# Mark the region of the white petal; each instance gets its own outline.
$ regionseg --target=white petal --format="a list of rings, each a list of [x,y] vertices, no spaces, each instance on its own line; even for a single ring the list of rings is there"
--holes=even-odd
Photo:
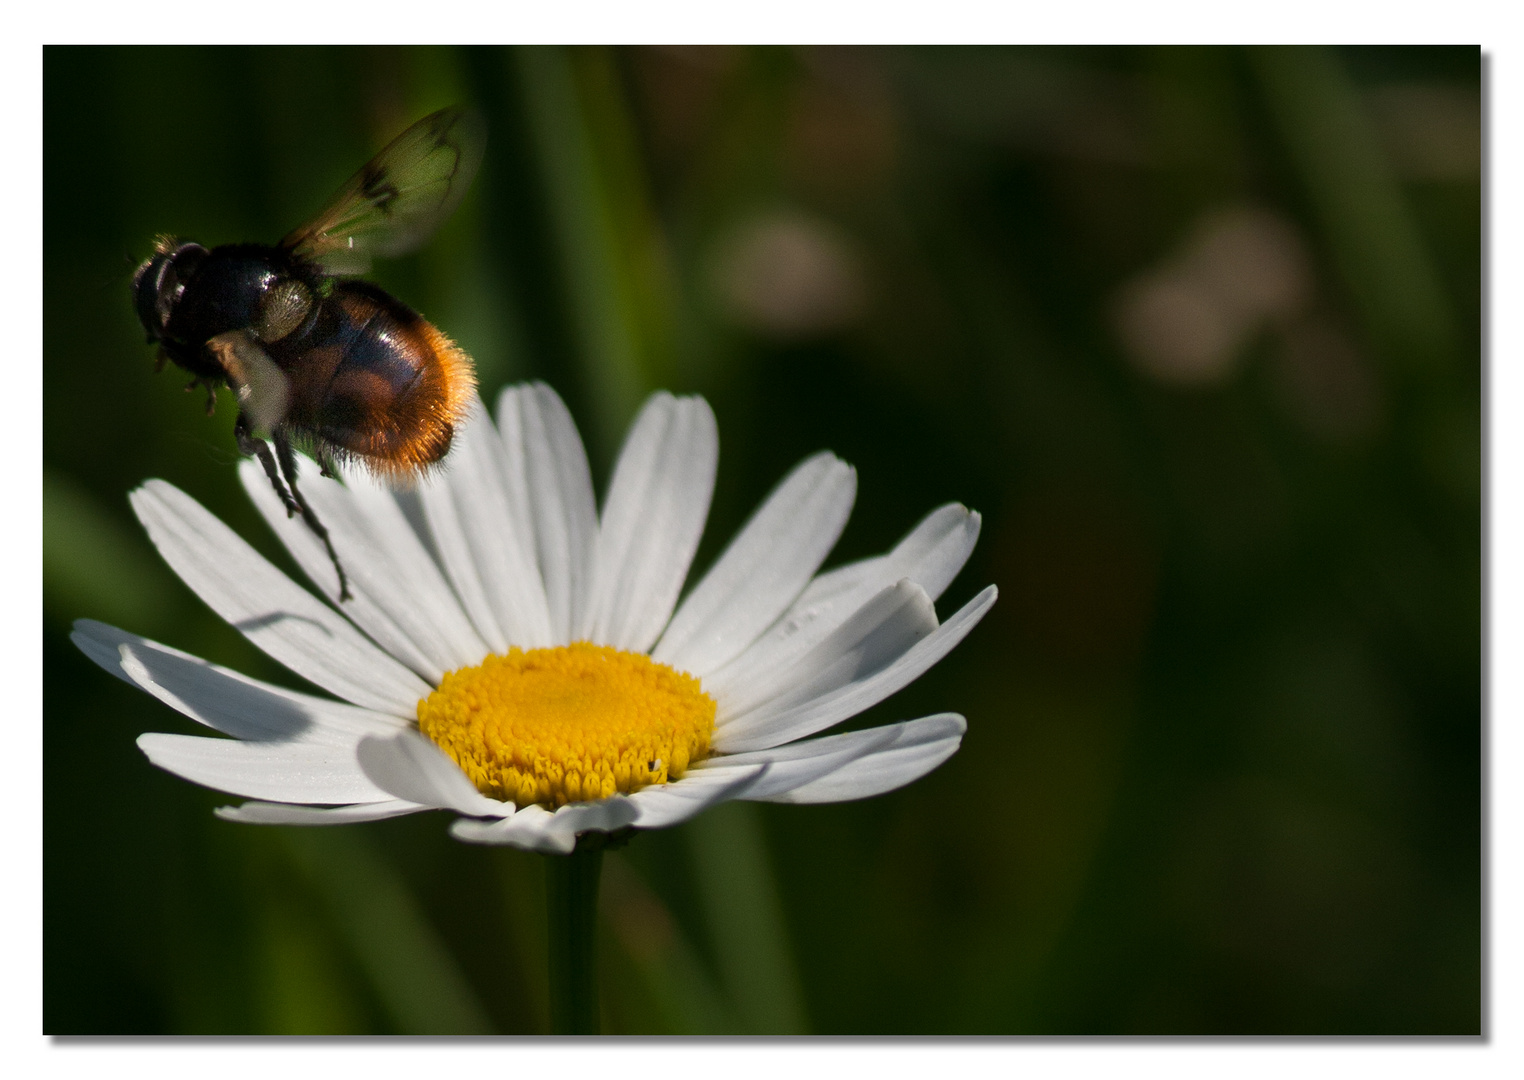
[[[856,491],[856,471],[831,453],[820,453],[804,461],[776,488],[678,610],[653,653],[653,658],[700,677],[720,667],[757,639],[800,594],[836,542],[849,516]]]
[[[389,734],[408,725],[398,717],[299,693],[250,678],[169,647],[90,620],[78,620],[71,638],[94,661],[198,722],[240,739],[264,741],[297,741],[352,748],[364,734]]]
[[[765,800],[808,784],[865,755],[889,745],[898,735],[898,724],[819,739],[802,741],[764,750],[712,758],[694,767],[696,773],[739,765],[763,765],[762,773],[733,797],[752,800]]]
[[[376,591],[392,618],[408,631],[435,663],[446,670],[479,662],[489,651],[427,546],[402,509],[396,491],[360,468],[345,468],[343,486],[331,481],[318,485],[325,496],[341,506],[352,505],[356,523],[383,552],[385,579],[377,581]],[[319,480],[317,466],[300,457],[301,467]],[[446,472],[450,467],[447,461],[439,467]]]
[[[231,530],[189,496],[162,480],[151,480],[131,495],[132,506],[161,554],[186,584],[226,621],[287,668],[340,697],[361,706],[411,718],[418,702],[431,688],[408,669],[378,649],[351,624],[286,577]]]
[[[599,801],[572,803],[550,812],[537,805],[526,806],[510,817],[495,821],[460,819],[452,824],[451,833],[458,839],[474,843],[506,845],[548,854],[569,854],[575,846],[577,834],[589,831],[612,832],[635,823],[637,811],[629,798],[617,795]]]
[[[382,802],[330,807],[319,807],[252,801],[236,806],[222,806],[214,811],[217,817],[232,822],[253,824],[300,825],[323,825],[344,824],[373,821],[414,813],[431,808],[402,800],[388,800]]]
[[[719,767],[691,772],[676,782],[644,788],[629,797],[640,813],[635,823],[638,828],[661,828],[677,824],[718,803],[735,797],[758,779],[766,769],[766,765],[752,765],[731,768]]]
[[[933,600],[940,596],[971,554],[980,532],[981,516],[957,504],[949,504],[932,512],[888,554],[841,567],[816,577],[769,631],[725,667],[705,677],[705,689],[716,696],[760,701],[771,695],[787,668],[843,623],[883,589],[906,577],[918,583]]]
[[[770,704],[716,731],[713,746],[723,754],[776,746],[824,729],[872,706],[917,678],[955,647],[987,612],[997,597],[996,587],[991,585],[925,638],[918,641],[893,663],[863,678],[857,679],[826,695],[777,711]]]
[[[468,420],[459,428],[443,469],[420,484],[420,494],[431,531],[452,581],[495,652],[505,652],[510,644],[532,649],[553,643],[543,584],[535,561],[532,534],[519,498],[524,484],[521,463],[505,462],[497,434],[481,403],[473,399]]]
[[[153,764],[199,784],[246,797],[284,802],[347,804],[386,801],[393,796],[369,781],[357,762],[355,748],[303,742],[252,742],[147,732],[136,741]]]
[[[461,601],[462,606],[491,652],[506,653],[508,646],[508,635],[502,628],[487,596],[465,531],[448,490],[449,481],[441,474],[423,478],[419,483],[417,494],[432,546],[438,554],[439,562]]]
[[[741,796],[775,802],[801,804],[848,801],[877,795],[903,786],[930,772],[958,750],[967,723],[957,714],[940,714],[892,727],[901,729],[892,742],[868,753],[813,781],[774,795]],[[811,741],[823,744],[852,736],[846,735]]]
[[[938,624],[932,600],[918,584],[906,579],[884,590],[859,609],[850,618],[774,680],[761,685],[751,697],[735,693],[718,696],[717,729],[749,717],[777,715],[805,701],[814,700],[887,667],[914,644],[936,630]]]
[[[302,492],[327,530],[349,581],[351,600],[339,602],[337,575],[324,544],[300,516],[290,517],[256,461],[244,460],[239,470],[245,489],[263,517],[307,575],[353,621],[389,653],[434,683],[445,671],[479,661],[488,650],[389,490],[357,469],[344,469],[344,484],[321,476],[318,466],[305,456],[296,456]]]
[[[513,388],[507,388],[500,397],[495,430],[497,439],[485,441],[483,449],[495,457],[502,480],[502,487],[508,520],[505,524],[511,528],[518,547],[529,562],[538,564],[536,532],[533,520],[533,509],[529,490],[527,454],[524,447],[525,437],[522,411],[517,408],[503,408],[503,397],[513,392]],[[543,591],[543,574],[540,583]]]
[[[239,478],[253,504],[312,584],[391,656],[429,680],[437,682],[439,673],[401,627],[378,607],[369,589],[375,574],[374,570],[375,553],[370,544],[357,540],[360,531],[347,518],[337,521],[322,489],[328,485],[339,486],[333,480],[316,476],[304,457],[297,456],[302,491],[329,532],[346,570],[354,599],[338,604],[338,577],[324,545],[300,517],[290,517],[259,464],[249,458],[239,463]]]
[[[762,637],[738,657],[703,680],[712,695],[753,698],[786,669],[886,587],[908,576],[935,601],[967,560],[977,540],[981,516],[953,502],[930,513],[889,553],[820,574]]]
[[[718,453],[718,436],[712,411],[702,397],[676,399],[662,392],[651,397],[635,421],[619,457],[600,524],[592,615],[585,633],[576,636],[630,651],[643,652],[656,640],[669,618],[701,536],[712,494]]]
[[[359,766],[372,781],[391,796],[431,807],[448,808],[476,816],[504,817],[513,813],[514,803],[495,800],[481,794],[453,760],[423,735],[409,730],[387,737],[368,737],[361,740],[357,750]]]
[[[69,638],[84,654],[106,671],[132,686],[138,687],[136,680],[122,668],[118,646],[126,640],[143,640],[107,624],[88,619],[77,619]]]
[[[704,768],[713,765],[776,763],[836,756],[845,751],[852,755],[847,761],[895,747],[905,747],[962,735],[966,730],[966,720],[959,714],[944,713],[918,719],[829,736],[802,740],[771,748],[709,758],[695,768]]]
[[[962,568],[975,546],[981,530],[982,515],[959,504],[946,504],[932,512],[907,535],[883,560],[882,566],[873,571],[882,578],[893,580],[908,577],[920,584],[934,600],[940,597]]]
[[[591,591],[598,526],[595,498],[586,453],[570,413],[555,391],[542,382],[506,388],[498,402],[499,428],[509,462],[519,459],[519,469],[524,477],[527,520],[532,526],[536,556],[546,595],[554,643],[570,643],[574,626],[580,629],[586,618]]]

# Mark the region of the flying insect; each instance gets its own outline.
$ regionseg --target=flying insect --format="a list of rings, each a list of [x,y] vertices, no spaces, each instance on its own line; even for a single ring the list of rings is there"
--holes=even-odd
[[[158,345],[156,371],[169,360],[194,376],[187,388],[205,387],[210,415],[218,386],[231,387],[240,409],[233,428],[239,452],[257,458],[290,516],[299,514],[324,544],[338,574],[341,601],[350,599],[348,582],[328,533],[298,488],[293,446],[309,451],[329,477],[339,461],[357,463],[382,478],[405,483],[444,457],[476,387],[472,361],[450,339],[410,307],[373,284],[358,279],[377,257],[399,256],[421,245],[460,203],[480,162],[485,130],[476,114],[458,106],[437,111],[412,125],[359,170],[314,218],[271,246],[251,242],[208,247],[165,235],[133,275],[133,302],[150,344]]]

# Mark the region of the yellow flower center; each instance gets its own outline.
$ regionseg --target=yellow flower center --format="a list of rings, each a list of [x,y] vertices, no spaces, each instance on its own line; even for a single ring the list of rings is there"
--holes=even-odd
[[[681,777],[689,765],[708,756],[717,704],[702,690],[698,679],[641,655],[581,642],[569,645],[488,656],[480,665],[451,671],[418,707],[419,729],[453,758],[484,795],[524,806],[535,802],[551,809],[571,802],[601,799]]]

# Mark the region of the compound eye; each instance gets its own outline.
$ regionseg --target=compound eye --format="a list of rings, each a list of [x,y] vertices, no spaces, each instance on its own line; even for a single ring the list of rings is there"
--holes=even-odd
[[[280,340],[302,325],[311,307],[313,295],[304,284],[294,279],[282,279],[266,290],[261,299],[258,319],[251,329],[258,339],[267,343]]]
[[[171,254],[171,260],[179,280],[183,282],[187,281],[193,276],[208,253],[207,248],[191,241],[177,246]]]
[[[137,312],[151,343],[164,337],[175,307],[185,290],[185,285],[195,273],[207,253],[207,249],[196,243],[186,243],[170,248],[167,240],[162,242],[158,252],[140,267],[134,278]]]
[[[180,292],[170,256],[161,254],[153,257],[141,265],[134,278],[135,304],[139,319],[147,332],[150,343],[162,338],[174,301]]]

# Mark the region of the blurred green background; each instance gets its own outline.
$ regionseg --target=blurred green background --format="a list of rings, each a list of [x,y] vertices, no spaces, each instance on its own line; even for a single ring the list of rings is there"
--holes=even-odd
[[[194,725],[94,667],[66,639],[73,618],[101,618],[267,680],[296,682],[212,615],[163,566],[127,508],[126,492],[155,475],[179,484],[295,574],[236,483],[229,397],[210,420],[173,369],[156,378],[127,297],[131,268],[161,231],[214,243],[275,239],[306,218],[376,149],[428,110],[471,101],[491,126],[475,190],[430,246],[372,275],[474,354],[486,398],[513,379],[548,379],[579,419],[600,483],[639,400],[654,387],[706,394],[718,415],[723,453],[700,570],[792,463],[826,446],[859,467],[858,505],[832,563],[885,550],[936,504],[957,499],[984,513],[981,545],[940,606],[944,616],[992,580],[1002,591],[993,613],[950,658],[855,726],[956,709],[970,719],[963,750],[929,778],[878,800],[808,808],[731,805],[670,831],[642,835],[606,863],[600,934],[607,1032],[1013,1033],[1478,1033],[1484,1023],[1481,431],[1483,62],[1477,49],[47,48],[44,61],[45,1030],[60,1033],[541,1032],[547,1023],[541,858],[451,841],[443,813],[322,831],[222,824],[210,809],[230,800],[153,769],[133,745],[138,733]]]

